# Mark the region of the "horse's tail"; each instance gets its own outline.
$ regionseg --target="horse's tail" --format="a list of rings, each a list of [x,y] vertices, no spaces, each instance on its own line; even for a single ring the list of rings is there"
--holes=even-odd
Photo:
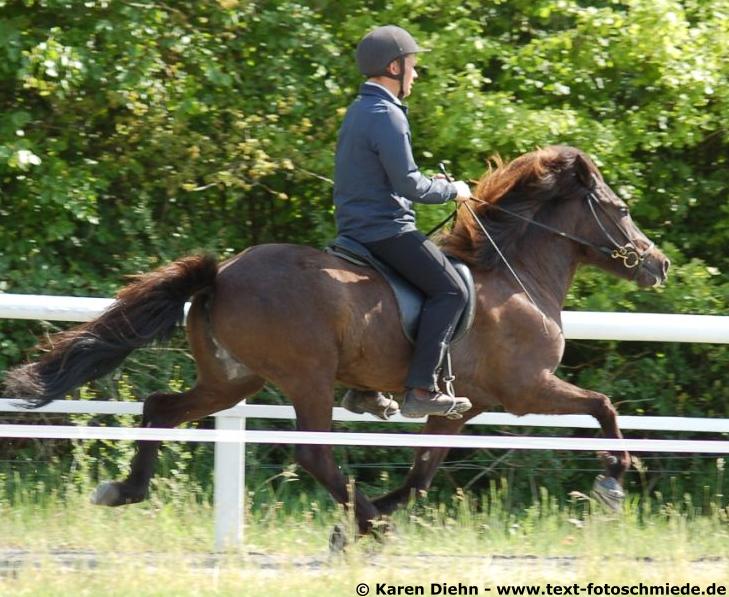
[[[116,369],[132,351],[156,340],[168,339],[176,327],[184,318],[184,304],[191,296],[200,291],[213,286],[218,269],[217,260],[208,255],[186,257],[138,278],[120,291],[114,303],[96,319],[85,324],[53,336],[42,346],[49,351],[39,360],[11,370],[6,376],[5,389],[8,395],[28,400],[28,408],[37,408],[64,396],[67,392],[84,383],[98,378]]]

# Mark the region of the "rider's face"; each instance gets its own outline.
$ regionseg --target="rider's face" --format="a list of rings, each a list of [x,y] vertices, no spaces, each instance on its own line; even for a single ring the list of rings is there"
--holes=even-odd
[[[410,95],[414,81],[419,77],[416,70],[417,58],[415,55],[409,55],[405,57],[405,75],[403,83],[403,96],[406,97]]]

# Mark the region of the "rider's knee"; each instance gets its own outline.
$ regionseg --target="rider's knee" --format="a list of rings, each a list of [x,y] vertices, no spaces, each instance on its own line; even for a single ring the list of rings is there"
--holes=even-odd
[[[453,300],[454,304],[458,304],[459,308],[461,309],[465,307],[467,303],[468,299],[468,290],[463,282],[459,279],[454,286],[453,290],[450,294],[453,296]]]

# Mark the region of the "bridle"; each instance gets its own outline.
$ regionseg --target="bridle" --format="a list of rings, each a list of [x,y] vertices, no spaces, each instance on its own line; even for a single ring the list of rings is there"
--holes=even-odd
[[[591,191],[587,196],[588,205],[595,220],[601,230],[608,240],[613,244],[613,248],[606,247],[602,247],[598,249],[605,254],[609,253],[610,257],[614,259],[619,259],[623,261],[623,265],[628,269],[636,268],[636,274],[642,266],[646,256],[655,244],[650,240],[646,249],[641,252],[633,241],[619,224],[597,199]],[[608,231],[599,217],[595,208],[596,206],[606,216],[625,239],[626,243],[621,246]]]
[[[647,254],[654,245],[650,240],[646,251],[640,251],[632,240],[619,224],[605,209],[597,199],[591,190],[585,197],[591,212],[598,226],[612,246],[599,245],[578,236],[565,232],[512,211],[499,205],[489,203],[471,196],[470,200],[508,214],[561,237],[591,248],[613,259],[621,260],[627,270],[634,270],[631,278],[635,279],[642,266]],[[546,315],[531,295],[521,279],[486,228],[482,220],[467,202],[459,204],[464,206],[470,214],[523,291],[528,299],[541,314],[545,331],[547,333]],[[626,244],[620,245],[609,232],[598,215],[596,207],[607,217],[626,240]],[[457,210],[451,215],[455,216]]]
[[[647,255],[653,246],[651,241],[643,252],[638,249],[633,239],[631,239],[619,223],[604,207],[595,196],[594,192],[590,191],[585,197],[591,213],[596,223],[611,246],[600,245],[575,235],[566,232],[524,216],[497,204],[493,204],[471,197],[472,201],[517,218],[530,224],[546,230],[554,234],[595,250],[608,257],[622,261],[624,267],[629,270],[635,269],[634,276],[639,272]],[[626,242],[621,245],[608,230],[599,215],[598,210],[612,223],[615,228],[624,238]],[[463,203],[485,234],[489,237],[482,220],[467,203]]]
[[[613,259],[621,259],[625,268],[634,271],[632,276],[634,280],[642,267],[646,256],[653,246],[651,240],[645,251],[641,252],[620,225],[605,209],[598,200],[593,191],[589,190],[585,197],[591,212],[598,226],[613,247],[598,245],[585,239],[524,216],[499,205],[486,202],[471,196],[469,200],[510,215],[562,237],[591,248]],[[456,210],[446,219],[429,232],[428,236],[456,216],[459,207],[463,204],[523,291],[528,299],[542,315],[545,332],[547,331],[546,316],[543,310],[538,305],[489,232],[481,219],[466,201],[459,204]],[[620,245],[608,231],[599,216],[595,206],[607,217],[626,240],[626,244]],[[448,182],[453,182],[442,161],[438,166]]]

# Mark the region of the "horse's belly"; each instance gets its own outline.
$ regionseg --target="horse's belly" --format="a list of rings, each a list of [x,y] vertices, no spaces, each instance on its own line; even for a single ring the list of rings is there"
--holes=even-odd
[[[404,387],[404,383],[412,352],[412,348],[401,329],[396,312],[393,319],[392,313],[389,317],[380,316],[371,318],[363,317],[360,326],[355,321],[342,339],[340,358],[337,374],[337,381],[348,387],[389,391],[401,391]]]

